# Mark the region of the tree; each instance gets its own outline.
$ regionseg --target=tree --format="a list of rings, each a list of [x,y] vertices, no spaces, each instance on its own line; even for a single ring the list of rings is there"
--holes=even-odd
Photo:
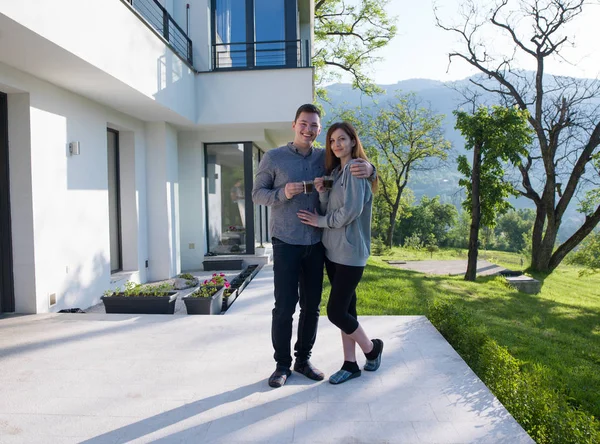
[[[434,114],[432,110],[422,104],[415,94],[397,94],[394,99],[372,110],[360,109],[343,112],[340,118],[351,121],[357,126],[362,141],[372,162],[376,167],[380,185],[378,194],[385,207],[387,221],[386,245],[392,248],[395,226],[404,206],[403,194],[406,188],[410,175],[413,171],[432,169],[436,165],[430,160],[446,158],[451,145],[444,137],[442,126],[444,116]],[[375,208],[376,213],[381,208]],[[378,204],[377,200],[373,203]]]
[[[455,225],[451,227],[447,234],[447,245],[452,247],[459,248],[468,248],[468,241],[470,226],[470,216],[468,212],[463,210],[459,213],[457,221]]]
[[[527,123],[527,112],[514,108],[496,107],[491,108],[481,107],[472,115],[462,111],[456,111],[456,127],[466,139],[465,149],[473,150],[473,162],[470,166],[465,155],[458,157],[458,170],[467,177],[459,180],[459,184],[465,187],[467,196],[462,206],[471,214],[468,253],[468,262],[465,280],[475,281],[476,276],[480,224],[494,228],[497,215],[505,213],[511,207],[507,200],[509,194],[516,194],[514,187],[504,180],[504,165],[508,161],[518,166],[520,159],[519,155],[526,153],[525,147],[531,142],[530,129]]]
[[[481,72],[484,76],[470,80],[477,88],[492,93],[506,105],[516,105],[522,110],[530,110],[528,120],[535,133],[536,143],[523,156],[518,168],[521,177],[518,193],[535,203],[536,213],[532,235],[532,251],[531,270],[549,273],[553,271],[570,251],[578,245],[600,222],[600,204],[587,214],[585,220],[572,236],[556,247],[558,231],[565,213],[580,187],[593,179],[589,165],[600,144],[600,112],[593,100],[600,97],[600,81],[577,79],[545,74],[546,62],[553,58],[563,58],[567,45],[571,43],[565,33],[589,3],[583,0],[501,0],[487,12],[479,11],[476,0],[467,0],[462,3],[462,21],[455,25],[445,25],[436,12],[438,26],[457,35],[462,42],[462,49],[449,54],[450,60],[463,60]],[[497,32],[500,37],[506,37],[512,45],[512,52],[505,54],[494,54],[494,39],[484,33],[489,30]],[[530,59],[536,68],[533,76],[517,69],[517,62]]]
[[[342,73],[349,73],[352,77],[353,87],[357,88],[368,94],[372,94],[380,90],[369,77],[366,71],[380,59],[376,55],[377,50],[387,45],[396,34],[395,18],[389,18],[385,8],[389,0],[315,0],[315,25],[314,32],[315,38],[313,62],[315,69],[316,77],[317,95],[322,98],[327,98],[323,85],[331,82],[340,78]]]
[[[497,239],[500,239],[506,243],[501,249],[514,252],[520,252],[526,249],[525,238],[524,236],[530,234],[535,218],[535,212],[531,209],[520,209],[516,211],[512,210],[501,216],[498,220],[495,232]]]
[[[593,232],[582,242],[577,250],[572,252],[568,257],[567,261],[572,264],[581,265],[587,267],[579,273],[583,275],[590,273],[600,273],[600,232]]]
[[[447,243],[448,232],[455,224],[458,217],[458,211],[454,205],[449,203],[441,204],[439,195],[432,198],[423,195],[418,205],[409,208],[409,214],[401,219],[398,224],[397,232],[399,232],[396,236],[402,244],[404,238],[411,236],[415,233],[419,233],[422,235],[432,234],[436,241],[436,245],[445,246]],[[427,238],[422,240],[427,243]]]

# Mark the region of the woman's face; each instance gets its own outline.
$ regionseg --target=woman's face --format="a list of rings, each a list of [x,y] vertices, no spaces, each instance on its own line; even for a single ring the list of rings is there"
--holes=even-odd
[[[338,128],[331,134],[330,139],[330,145],[333,152],[335,156],[341,160],[345,159],[347,160],[351,159],[352,149],[356,145],[356,141],[352,140],[348,134],[343,130]]]

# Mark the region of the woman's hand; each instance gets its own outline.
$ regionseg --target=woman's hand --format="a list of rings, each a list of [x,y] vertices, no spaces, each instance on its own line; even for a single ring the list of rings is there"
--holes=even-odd
[[[311,226],[318,227],[318,218],[319,216],[316,210],[312,213],[308,211],[304,210],[299,210],[297,214],[302,223],[306,224]]]
[[[317,192],[322,193],[326,191],[327,191],[324,186],[323,183],[323,177],[318,177],[314,179],[314,185]]]

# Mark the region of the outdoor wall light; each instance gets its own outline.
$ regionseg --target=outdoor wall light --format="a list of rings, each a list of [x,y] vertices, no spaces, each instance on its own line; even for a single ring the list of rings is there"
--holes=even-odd
[[[79,155],[80,153],[80,142],[76,141],[77,142],[73,142],[69,143],[69,151],[70,155]]]

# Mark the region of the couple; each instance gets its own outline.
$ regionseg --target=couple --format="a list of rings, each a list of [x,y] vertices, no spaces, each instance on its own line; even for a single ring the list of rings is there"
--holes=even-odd
[[[377,338],[371,341],[357,321],[355,290],[360,280],[370,252],[370,224],[374,189],[377,183],[373,166],[368,161],[354,127],[347,123],[336,123],[328,130],[325,150],[313,148],[312,144],[321,131],[320,110],[310,103],[298,108],[293,124],[294,142],[267,152],[263,157],[256,174],[252,196],[255,203],[271,207],[270,229],[274,256],[274,288],[275,304],[272,314],[272,339],[276,369],[269,379],[270,387],[282,387],[291,374],[292,360],[290,344],[292,337],[292,319],[297,303],[301,303],[293,369],[313,380],[323,380],[324,374],[309,362],[316,337],[323,281],[324,262],[332,288],[327,308],[328,319],[341,329],[344,360],[343,367],[329,378],[330,383],[338,384],[359,376],[361,372],[356,361],[355,347],[357,343],[365,354],[367,361],[364,370],[376,371],[381,361],[383,342]],[[322,178],[326,173],[335,178],[332,190],[325,190]],[[314,180],[316,191],[305,195],[303,181]]]

